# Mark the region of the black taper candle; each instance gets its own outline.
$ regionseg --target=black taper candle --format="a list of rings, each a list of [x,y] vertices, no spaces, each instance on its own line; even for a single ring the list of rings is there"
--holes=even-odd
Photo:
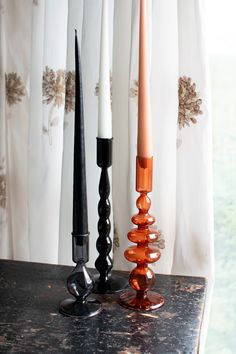
[[[93,316],[99,313],[102,308],[100,302],[94,299],[86,300],[90,294],[94,287],[94,281],[92,276],[86,267],[89,257],[89,234],[88,227],[87,204],[86,177],[85,149],[84,128],[83,94],[82,89],[82,78],[81,67],[78,43],[77,32],[75,31],[75,86],[76,90],[75,101],[75,116],[74,139],[74,164],[73,187],[73,227],[72,238],[73,260],[76,264],[74,269],[67,279],[67,288],[69,292],[76,299],[66,299],[60,303],[59,311],[66,316],[75,316],[79,318],[85,318]]]
[[[83,93],[82,86],[82,78],[80,58],[79,50],[78,45],[77,33],[75,30],[75,111],[74,144],[74,166],[73,189],[73,235],[77,236],[81,235],[83,237],[88,235],[88,226],[87,203],[86,171],[85,152],[84,125]]]

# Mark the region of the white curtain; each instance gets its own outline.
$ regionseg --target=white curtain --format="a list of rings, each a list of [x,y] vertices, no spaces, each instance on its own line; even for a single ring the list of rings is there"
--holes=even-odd
[[[41,262],[71,264],[72,191],[74,62],[74,28],[78,29],[82,60],[86,136],[87,180],[90,238],[90,257],[89,266],[93,266],[96,258],[98,184],[100,172],[96,164],[97,100],[98,88],[101,0],[0,0],[0,222],[0,257]],[[156,226],[162,236],[159,242],[163,257],[153,266],[156,272],[189,275],[205,276],[212,282],[213,248],[211,165],[211,126],[207,81],[207,63],[204,39],[204,0],[148,0],[151,98],[154,163],[154,177],[151,212],[157,219]],[[129,244],[126,236],[131,226],[130,218],[136,210],[135,170],[137,121],[139,0],[110,0],[110,68],[111,72],[114,151],[112,174],[112,190],[114,233],[114,268],[119,269],[129,269],[134,267],[123,258],[123,252]]]

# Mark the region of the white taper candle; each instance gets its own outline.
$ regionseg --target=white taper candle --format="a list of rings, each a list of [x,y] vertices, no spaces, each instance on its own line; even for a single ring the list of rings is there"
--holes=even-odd
[[[100,62],[99,85],[99,96],[98,119],[98,138],[112,138],[112,127],[111,108],[110,85],[110,79],[109,56],[109,34],[108,11],[108,0],[102,0],[102,11],[101,26],[100,49]]]

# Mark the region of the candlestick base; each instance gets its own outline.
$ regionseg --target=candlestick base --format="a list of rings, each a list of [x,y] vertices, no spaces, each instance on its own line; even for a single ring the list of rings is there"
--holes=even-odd
[[[129,290],[124,293],[120,296],[119,302],[123,307],[134,310],[141,311],[145,310],[146,311],[151,311],[159,308],[160,307],[164,304],[164,298],[159,294],[152,291],[147,292],[147,294],[140,294],[133,292]]]
[[[95,299],[90,299],[85,302],[82,303],[78,301],[71,298],[68,298],[61,302],[60,305],[59,309],[60,313],[66,316],[72,317],[83,318],[88,318],[96,315],[102,311],[102,307],[100,302],[99,302]]]
[[[95,276],[95,283],[93,291],[93,293],[107,294],[116,293],[122,291],[128,284],[128,280],[122,277],[113,274],[108,277],[107,281],[102,281],[99,279],[100,277],[99,275]]]
[[[77,246],[75,241],[72,246],[79,248],[77,250],[75,249],[73,254],[75,258],[74,257],[74,261],[78,263],[72,272],[67,279],[67,288],[70,294],[74,296],[75,299],[70,298],[62,301],[59,306],[59,312],[64,315],[69,316],[74,316],[81,319],[91,317],[96,315],[102,310],[102,306],[100,302],[95,299],[89,298],[94,286],[94,280],[92,275],[87,268],[85,263],[83,259],[76,259],[76,255],[81,255],[82,250],[87,250],[86,251],[83,258],[87,260],[88,250],[88,243],[85,239],[86,248],[81,247],[83,246],[84,242],[78,242]]]

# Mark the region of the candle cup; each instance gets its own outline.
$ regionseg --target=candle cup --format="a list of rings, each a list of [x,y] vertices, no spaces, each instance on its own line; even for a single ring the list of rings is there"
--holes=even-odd
[[[88,252],[89,242],[88,235],[80,235],[76,236],[72,234],[73,238],[73,261],[77,264],[67,279],[67,288],[69,292],[75,299],[70,298],[63,301],[60,304],[59,310],[61,314],[68,316],[74,316],[78,318],[86,318],[94,316],[101,312],[102,308],[101,304],[98,300],[94,299],[86,299],[91,293],[93,289],[94,285],[94,280],[88,269],[86,268],[86,264],[88,260]]]
[[[98,215],[99,213],[98,230],[99,236],[96,245],[99,255],[95,262],[95,266],[100,275],[95,276],[95,286],[93,292],[98,293],[112,293],[120,291],[127,285],[127,279],[111,274],[111,272],[113,265],[112,259],[110,256],[110,252],[112,248],[112,241],[110,237],[110,233],[111,227],[109,218],[111,209],[109,198],[110,192],[110,184],[109,180],[108,169],[112,164],[112,141],[113,139],[97,138],[97,164],[101,169],[101,175],[99,185],[99,191],[100,199],[98,205]]]
[[[135,310],[146,311],[154,310],[160,307],[164,304],[164,299],[160,294],[150,291],[154,284],[155,280],[155,274],[148,266],[148,264],[156,262],[161,256],[159,249],[151,244],[156,242],[158,238],[158,234],[156,230],[149,227],[155,222],[155,218],[148,213],[151,205],[151,201],[147,194],[147,193],[152,191],[152,162],[153,158],[137,157],[136,162],[136,189],[140,194],[136,203],[139,213],[132,217],[132,222],[138,227],[131,230],[128,234],[128,239],[132,242],[137,243],[137,246],[132,246],[127,249],[124,254],[126,259],[137,264],[137,267],[130,273],[129,282],[130,285],[135,292],[129,290],[123,293],[120,297],[119,302],[123,307]]]

